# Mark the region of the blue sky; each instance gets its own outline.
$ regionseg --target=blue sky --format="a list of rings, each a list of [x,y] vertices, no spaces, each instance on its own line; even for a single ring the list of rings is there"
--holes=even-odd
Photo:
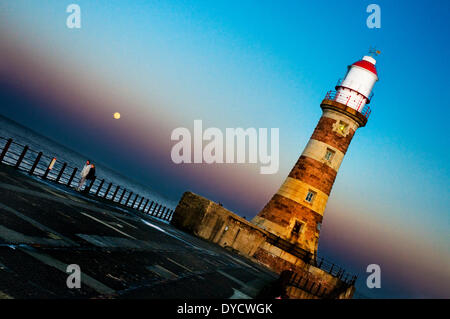
[[[381,29],[369,29],[366,25],[368,1],[92,1],[6,1],[0,4],[0,35],[18,48],[28,61],[38,61],[50,80],[57,78],[68,82],[47,90],[40,78],[42,73],[17,59],[16,81],[7,71],[2,72],[2,84],[35,102],[11,108],[2,107],[3,114],[77,149],[122,171],[126,168],[129,175],[177,201],[184,190],[190,189],[218,201],[241,215],[254,216],[281,184],[306,144],[321,114],[320,101],[345,73],[347,65],[359,60],[374,45],[381,51],[377,64],[380,81],[375,84],[371,116],[366,127],[358,130],[342,165],[326,210],[319,250],[347,262],[350,251],[357,251],[357,238],[370,229],[364,249],[376,251],[374,259],[389,263],[392,256],[381,249],[394,243],[397,252],[419,247],[419,252],[407,253],[389,267],[390,274],[420,259],[421,268],[407,271],[403,282],[393,285],[392,292],[379,292],[377,296],[449,296],[449,287],[419,289],[421,284],[407,282],[419,272],[434,270],[438,262],[447,266],[447,271],[430,283],[449,278],[449,173],[448,102],[449,41],[448,1],[376,1],[381,8]],[[194,119],[202,119],[206,127],[280,127],[280,172],[272,176],[258,175],[258,165],[236,166],[175,166],[170,161],[170,131],[181,126],[192,128]],[[80,4],[82,14],[82,27],[79,31],[65,28],[66,6],[71,3]],[[368,257],[350,265],[356,272],[373,260]],[[109,115],[116,111],[122,112],[121,124],[111,122]],[[98,125],[85,125],[82,119],[87,116]],[[55,124],[54,118],[66,118],[69,123]],[[3,66],[14,65],[3,59]],[[118,143],[123,138],[131,143]]]

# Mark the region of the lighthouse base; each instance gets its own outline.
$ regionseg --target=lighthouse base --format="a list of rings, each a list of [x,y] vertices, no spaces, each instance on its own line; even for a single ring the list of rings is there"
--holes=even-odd
[[[203,197],[187,191],[182,197],[175,210],[171,224],[182,230],[219,245],[266,267],[279,274],[289,271],[289,279],[284,281],[283,291],[289,298],[312,299],[332,298],[337,299],[348,299],[353,297],[355,278],[345,274],[344,270],[321,259],[317,259],[308,252],[297,246],[290,243],[263,229],[226,209],[220,205]]]

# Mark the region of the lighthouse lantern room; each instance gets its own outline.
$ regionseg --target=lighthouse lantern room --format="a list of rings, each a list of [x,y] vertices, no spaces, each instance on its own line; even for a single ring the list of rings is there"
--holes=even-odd
[[[362,59],[348,66],[348,70],[346,75],[343,80],[339,80],[335,88],[337,91],[329,91],[327,94],[326,99],[332,100],[343,104],[361,113],[367,118],[369,117],[371,111],[367,104],[369,104],[373,95],[372,90],[375,83],[378,79],[377,71],[375,66],[376,60],[371,56],[364,56]]]

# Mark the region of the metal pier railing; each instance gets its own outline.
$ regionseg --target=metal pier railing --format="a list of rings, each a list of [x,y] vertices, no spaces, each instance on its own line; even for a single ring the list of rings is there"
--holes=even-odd
[[[77,175],[78,169],[70,166],[64,162],[58,161],[56,157],[49,156],[31,149],[26,145],[22,145],[13,141],[13,139],[0,137],[0,164],[4,164],[12,166],[16,169],[26,172],[31,175],[69,187],[77,186],[81,178]],[[95,178],[91,183],[87,180],[87,185],[83,191],[88,194],[100,198],[105,199],[125,207],[131,208],[162,220],[170,221],[174,212],[174,210],[163,205],[155,201],[133,193],[133,191],[107,181],[104,179]]]
[[[287,241],[276,235],[269,233],[267,236],[267,242],[301,259],[305,262],[324,271],[346,283],[352,285],[356,282],[357,276],[349,273],[343,268],[319,256],[315,256],[308,251],[303,249],[296,244]]]

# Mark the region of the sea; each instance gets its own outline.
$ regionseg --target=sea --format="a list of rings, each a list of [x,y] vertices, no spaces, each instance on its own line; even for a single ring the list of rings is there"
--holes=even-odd
[[[79,153],[75,151],[12,120],[0,115],[0,147],[2,149],[7,139],[12,138],[15,143],[22,145],[28,145],[30,150],[43,153],[48,156],[57,158],[58,163],[67,163],[68,167],[77,167],[80,171],[85,163],[88,157],[92,162],[96,164],[96,175],[99,180],[104,179],[105,183],[112,183],[115,185],[119,185],[127,190],[156,202],[170,208],[175,209],[177,203],[161,194],[156,190],[142,184],[117,172],[110,168],[105,164],[95,161],[95,159]],[[10,149],[13,152],[20,153],[23,148],[13,143]]]

